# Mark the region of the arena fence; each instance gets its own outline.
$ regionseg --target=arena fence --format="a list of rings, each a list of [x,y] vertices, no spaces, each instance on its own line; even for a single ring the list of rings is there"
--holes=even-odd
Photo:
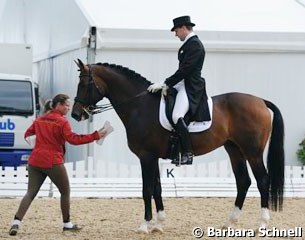
[[[176,167],[167,161],[160,160],[160,169],[162,188],[163,190],[162,195],[165,197],[236,197],[236,186],[229,160],[223,161],[194,164],[190,166],[186,166]],[[108,176],[99,177],[100,173],[92,158],[88,158],[88,160],[65,164],[70,178],[71,192],[71,197],[88,197],[92,198],[104,197],[108,198],[135,197],[142,197],[142,183],[140,166],[119,164],[103,164],[104,174],[108,172]],[[27,187],[27,170],[26,166],[16,168],[12,167],[5,167],[0,170],[0,197],[20,197],[25,194]],[[305,170],[304,166],[285,166],[285,197],[305,197]],[[56,186],[47,178],[38,194],[39,197],[59,197],[60,194]],[[256,186],[256,182],[250,170],[252,183],[248,192],[248,196],[255,197],[259,197],[259,193]]]

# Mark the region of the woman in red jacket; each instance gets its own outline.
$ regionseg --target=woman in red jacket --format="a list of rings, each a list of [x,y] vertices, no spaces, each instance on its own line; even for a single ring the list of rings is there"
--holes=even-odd
[[[70,109],[70,101],[68,96],[63,94],[57,94],[52,101],[52,110],[43,115],[35,120],[25,133],[24,138],[36,135],[36,141],[35,146],[30,156],[28,163],[28,189],[26,194],[23,198],[16,214],[9,232],[10,235],[16,235],[21,224],[21,222],[29,207],[47,176],[48,176],[57,187],[61,194],[61,200],[60,202],[63,220],[63,231],[76,231],[81,229],[80,227],[70,222],[70,189],[68,176],[64,165],[65,143],[66,141],[74,145],[84,144],[92,142],[101,138],[106,134],[105,130],[101,129],[90,134],[80,135],[72,132],[69,122],[65,116]]]

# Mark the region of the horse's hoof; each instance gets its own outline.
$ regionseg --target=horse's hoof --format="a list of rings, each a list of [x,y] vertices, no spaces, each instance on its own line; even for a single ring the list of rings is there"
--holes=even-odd
[[[148,234],[148,230],[146,229],[138,228],[137,233],[142,234]]]
[[[162,224],[157,224],[154,226],[153,227],[151,231],[153,233],[161,233],[161,235],[164,231],[161,225]]]
[[[137,233],[148,234],[148,225],[146,223],[142,223],[144,224],[141,224],[139,228],[137,229]]]
[[[165,221],[165,217],[166,217],[165,211],[160,211],[157,213],[157,217],[158,221],[162,222]]]

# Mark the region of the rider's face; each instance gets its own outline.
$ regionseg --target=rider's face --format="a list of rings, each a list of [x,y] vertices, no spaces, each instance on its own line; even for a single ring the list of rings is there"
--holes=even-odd
[[[182,27],[178,27],[174,29],[175,33],[175,37],[176,36],[182,41],[184,41],[188,33],[186,30],[187,30],[185,26],[180,26]]]

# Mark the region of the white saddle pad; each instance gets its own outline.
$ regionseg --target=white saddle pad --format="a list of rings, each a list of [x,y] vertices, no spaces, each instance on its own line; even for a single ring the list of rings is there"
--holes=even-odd
[[[212,122],[213,102],[211,98],[212,97],[208,97],[208,103],[211,119],[210,121],[196,122],[191,122],[188,127],[189,132],[201,132],[206,130],[209,129],[212,123]],[[170,131],[174,129],[173,128],[166,116],[165,109],[165,100],[163,96],[164,95],[162,95],[160,103],[159,114],[159,120],[163,128],[164,128]]]

